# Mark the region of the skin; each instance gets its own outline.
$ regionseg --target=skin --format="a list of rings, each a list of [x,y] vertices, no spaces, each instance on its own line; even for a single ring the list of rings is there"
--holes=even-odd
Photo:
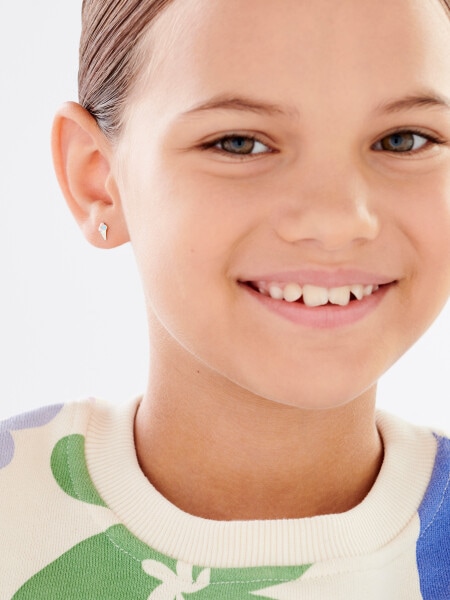
[[[149,381],[135,421],[136,452],[142,469],[154,486],[180,508],[195,515],[215,519],[258,519],[303,517],[350,510],[368,494],[382,466],[383,446],[375,424],[376,381],[428,328],[450,295],[450,108],[428,102],[398,105],[395,111],[379,108],[387,103],[417,95],[450,96],[450,21],[436,0],[315,0],[245,0],[174,0],[145,39],[142,50],[154,52],[124,112],[124,130],[115,144],[109,143],[88,114],[75,103],[64,106],[55,119],[53,146],[57,175],[69,205],[89,240],[97,246],[112,247],[131,240],[142,279],[147,304],[151,353]],[[328,273],[355,268],[388,277],[393,283],[375,311],[353,324],[335,328],[316,329],[287,321],[258,304],[238,282],[256,279],[262,274],[308,268]],[[258,137],[263,151],[243,158],[201,146],[233,132]],[[223,108],[184,113],[222,93],[279,106],[282,113]],[[441,144],[414,137],[420,149],[408,154],[380,149],[380,141],[393,133],[413,129],[438,138]],[[96,231],[101,220],[110,226],[106,244]]]

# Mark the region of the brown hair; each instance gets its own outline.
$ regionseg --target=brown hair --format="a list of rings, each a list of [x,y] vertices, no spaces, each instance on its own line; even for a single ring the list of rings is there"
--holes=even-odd
[[[140,70],[137,61],[138,42],[152,22],[172,0],[83,0],[82,9],[82,29],[79,54],[80,62],[78,77],[79,101],[95,118],[103,131],[111,139],[117,137],[120,131],[122,114],[126,100]]]
[[[80,46],[80,64],[78,80],[80,104],[93,115],[104,132],[111,140],[118,136],[121,126],[121,120],[127,98],[140,72],[140,64],[138,58],[139,41],[150,25],[156,18],[173,0],[83,0],[82,9],[82,30]],[[450,0],[439,1],[450,11]]]

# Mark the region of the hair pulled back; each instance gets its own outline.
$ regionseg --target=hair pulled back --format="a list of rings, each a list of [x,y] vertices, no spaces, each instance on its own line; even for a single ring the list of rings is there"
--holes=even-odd
[[[80,63],[78,79],[80,104],[92,114],[107,137],[112,140],[118,136],[121,128],[121,119],[128,96],[140,72],[138,57],[139,41],[156,18],[173,0],[83,0],[82,9],[82,30],[80,46]],[[450,11],[450,0],[440,0],[444,7]]]
[[[92,114],[105,134],[111,139],[117,137],[120,131],[123,109],[130,91],[139,73],[137,61],[137,52],[140,40],[152,22],[172,0],[82,0],[82,27],[79,56],[78,91],[80,104]]]

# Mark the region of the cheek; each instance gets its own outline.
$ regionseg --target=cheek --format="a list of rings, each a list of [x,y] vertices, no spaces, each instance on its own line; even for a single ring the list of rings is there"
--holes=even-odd
[[[232,205],[226,193],[222,193],[204,177],[202,181],[189,173],[183,173],[161,166],[145,173],[139,170],[130,187],[132,192],[127,198],[130,235],[146,294],[153,311],[175,320],[178,313],[197,313],[200,319],[205,305],[218,306],[217,285],[223,293],[235,249],[239,244],[240,230],[247,228],[242,215],[238,216],[232,209]]]
[[[450,177],[445,177],[441,181],[437,178],[433,185],[418,191],[413,203],[407,211],[405,219],[410,230],[412,239],[417,248],[418,260],[423,269],[434,281],[436,288],[449,288],[450,282]]]
[[[140,245],[152,249],[151,258],[158,266],[170,259],[173,268],[187,269],[188,277],[198,277],[200,268],[207,273],[218,260],[225,263],[239,243],[255,225],[259,218],[257,204],[248,197],[247,186],[209,176],[185,167],[181,169],[173,166],[160,164],[158,168],[137,177],[133,201],[134,207],[134,218],[130,228],[136,232],[136,242]]]
[[[407,205],[403,205],[397,214],[401,232],[407,241],[407,258],[411,260],[410,273],[410,290],[405,299],[405,314],[411,314],[409,329],[418,337],[431,324],[448,300],[450,292],[450,178],[437,176],[427,185],[417,186]]]
[[[397,230],[398,242],[403,244],[408,243],[415,251],[416,255],[415,259],[419,264],[431,261],[443,265],[450,262],[450,170],[447,165],[441,165],[426,173],[422,173],[418,170],[425,167],[416,167],[417,173],[412,170],[409,175],[405,174],[397,181],[390,179],[383,189],[379,190],[379,197],[383,199],[381,204],[386,227],[394,226]]]

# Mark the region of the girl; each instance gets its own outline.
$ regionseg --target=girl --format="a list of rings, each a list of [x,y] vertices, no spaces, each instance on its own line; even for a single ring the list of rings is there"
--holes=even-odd
[[[120,410],[98,400],[52,406],[4,422],[0,431],[2,540],[7,549],[0,568],[1,598],[141,599],[225,598],[446,599],[450,598],[450,440],[426,428],[413,426],[375,409],[376,381],[427,329],[447,301],[450,291],[450,8],[439,0],[315,0],[159,0],[84,0],[79,79],[80,104],[68,103],[57,113],[53,131],[53,153],[58,180],[71,210],[91,244],[109,248],[131,241],[144,288],[151,353],[148,384],[143,397]]]

